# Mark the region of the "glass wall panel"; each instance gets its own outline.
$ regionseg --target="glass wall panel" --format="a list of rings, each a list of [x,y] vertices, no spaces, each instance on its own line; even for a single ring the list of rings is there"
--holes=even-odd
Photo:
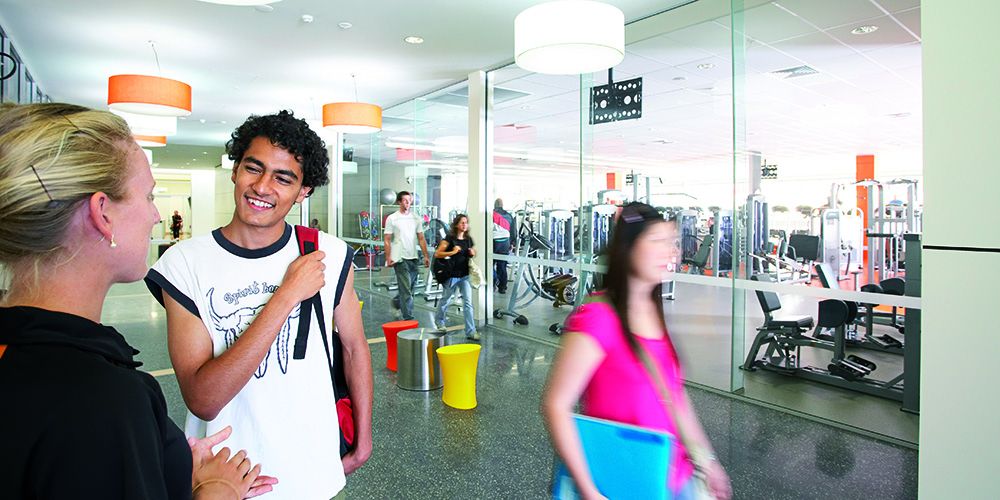
[[[744,380],[746,396],[909,442],[917,442],[917,369],[911,360],[919,358],[919,300],[905,295],[920,296],[913,275],[919,272],[919,243],[907,246],[906,235],[919,233],[922,208],[921,50],[918,1],[887,2],[877,1],[860,3],[804,1],[749,5],[741,12],[743,29],[737,27],[734,45],[745,69],[737,78],[745,90],[734,103],[746,118],[746,131],[735,138],[739,149],[734,176],[737,210],[736,288],[746,289],[745,307],[736,314],[745,320]],[[800,315],[800,326],[780,328],[762,312],[781,304],[770,316]],[[793,337],[798,346],[789,355],[772,347]]]
[[[458,213],[467,213],[468,169],[468,87],[466,81],[455,85],[383,110],[383,130],[378,134],[368,136],[346,135],[344,141],[344,157],[341,236],[358,249],[356,268],[366,274],[364,279],[358,278],[358,287],[379,293],[397,294],[394,271],[385,267],[383,231],[386,218],[397,210],[396,195],[403,190],[413,194],[413,210],[423,218],[425,226],[424,236],[430,254],[444,236],[451,221]],[[430,323],[429,313],[441,292],[440,287],[430,279],[429,270],[421,264],[415,302],[420,311],[416,319]]]
[[[491,72],[488,77],[493,86],[493,102],[494,148],[492,152],[493,200],[502,204],[503,212],[495,210],[492,236],[496,255],[494,266],[499,271],[494,290],[494,325],[517,333],[544,339],[553,339],[552,329],[559,329],[576,302],[579,276],[580,253],[578,212],[581,205],[581,77],[532,74],[513,65]]]

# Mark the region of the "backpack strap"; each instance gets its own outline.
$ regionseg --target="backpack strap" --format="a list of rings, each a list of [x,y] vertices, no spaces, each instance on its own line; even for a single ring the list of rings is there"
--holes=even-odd
[[[323,336],[325,341],[325,326],[322,317],[320,296],[318,292],[314,297],[302,302],[300,306],[299,326],[293,349],[293,359],[304,359],[306,352],[311,317],[314,305],[320,307],[316,311]],[[306,255],[318,250],[319,233],[317,229],[298,225],[294,227],[300,255]]]

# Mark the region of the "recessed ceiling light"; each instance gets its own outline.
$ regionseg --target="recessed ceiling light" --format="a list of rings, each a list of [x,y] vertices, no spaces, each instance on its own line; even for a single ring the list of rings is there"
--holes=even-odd
[[[416,44],[421,44],[425,41],[422,37],[416,36],[411,35],[404,38],[405,43]]]
[[[206,123],[206,119],[199,119],[199,122],[203,124]]]
[[[698,69],[705,70],[711,69],[715,67],[715,63],[704,63],[697,65]]]
[[[879,26],[873,25],[864,25],[855,28],[851,30],[851,33],[857,35],[862,35],[871,33],[877,30]]]
[[[224,125],[228,123],[227,122],[226,120],[221,120],[219,123]]]
[[[338,25],[339,28],[343,30],[351,29],[353,26],[353,24],[349,22],[340,22]]]
[[[266,13],[268,13],[273,12],[274,8],[273,6],[269,5],[258,5],[253,8],[259,12]]]

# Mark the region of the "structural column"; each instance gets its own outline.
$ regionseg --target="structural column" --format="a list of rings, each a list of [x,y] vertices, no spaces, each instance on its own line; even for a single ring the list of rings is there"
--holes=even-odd
[[[473,302],[478,324],[485,324],[492,316],[493,305],[492,248],[492,152],[493,148],[492,103],[492,85],[488,80],[486,72],[478,71],[470,74],[468,80],[469,110],[468,133],[468,193],[467,210],[470,220],[470,231],[477,250],[475,261],[483,272],[482,286],[474,294]]]
[[[1000,462],[1000,391],[996,383],[1000,346],[997,310],[1000,278],[1000,234],[991,218],[1000,211],[996,190],[1000,183],[1000,164],[997,153],[997,134],[1000,129],[1000,73],[993,62],[1000,51],[1000,37],[995,28],[1000,15],[1000,3],[975,0],[925,0],[921,3],[923,47],[924,210],[921,365],[921,406],[918,495],[923,499],[955,498],[976,499],[996,498],[1000,483],[997,467]]]

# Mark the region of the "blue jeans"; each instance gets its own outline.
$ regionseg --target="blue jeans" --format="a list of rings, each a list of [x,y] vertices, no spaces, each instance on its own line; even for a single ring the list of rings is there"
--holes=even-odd
[[[415,287],[418,275],[418,259],[404,259],[395,263],[393,266],[397,280],[399,300],[402,318],[404,320],[413,320],[413,291]]]
[[[439,302],[435,319],[437,325],[444,325],[446,321],[446,313],[456,290],[460,289],[463,301],[463,309],[465,324],[465,335],[472,335],[475,331],[475,324],[473,312],[472,295],[472,289],[469,276],[465,276],[460,278],[450,278],[445,285],[442,296]]]

